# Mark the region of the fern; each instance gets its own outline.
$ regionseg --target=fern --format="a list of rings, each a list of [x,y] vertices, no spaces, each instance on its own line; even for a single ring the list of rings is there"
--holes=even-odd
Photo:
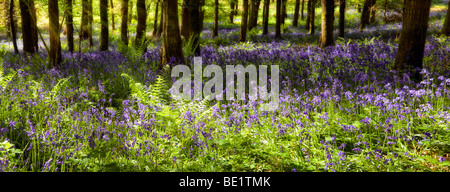
[[[59,80],[57,84],[52,88],[51,92],[53,96],[56,96],[62,89],[64,87],[67,85],[68,81],[71,77],[67,78],[64,78]]]
[[[13,70],[10,71],[12,72],[8,75],[4,76],[3,62],[1,60],[0,63],[0,90],[2,94],[3,92],[6,88],[10,81],[13,79],[17,72]]]

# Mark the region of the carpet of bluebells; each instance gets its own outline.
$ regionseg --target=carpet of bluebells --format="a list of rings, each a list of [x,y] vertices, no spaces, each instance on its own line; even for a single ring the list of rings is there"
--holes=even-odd
[[[173,101],[167,92],[174,81],[166,70],[160,71],[153,70],[159,65],[160,43],[152,44],[142,56],[134,50],[114,43],[110,52],[91,51],[80,53],[63,52],[64,60],[61,69],[47,68],[45,52],[27,58],[2,50],[3,73],[0,77],[0,171],[38,171],[49,172],[72,171],[259,171],[267,172],[282,171],[335,171],[339,172],[382,171],[449,171],[450,135],[450,38],[433,35],[441,28],[441,18],[431,22],[424,56],[423,82],[414,82],[409,79],[408,73],[400,74],[391,70],[398,47],[396,40],[401,24],[373,25],[364,32],[348,28],[346,39],[338,39],[335,46],[321,50],[314,43],[319,35],[307,35],[303,29],[288,28],[282,40],[274,41],[273,34],[262,36],[256,32],[250,32],[248,43],[237,43],[239,27],[221,28],[219,38],[211,39],[209,29],[204,31],[201,54],[204,65],[280,65],[280,106],[275,112],[262,112],[258,110],[259,101]],[[193,65],[193,58],[186,52],[188,62]]]

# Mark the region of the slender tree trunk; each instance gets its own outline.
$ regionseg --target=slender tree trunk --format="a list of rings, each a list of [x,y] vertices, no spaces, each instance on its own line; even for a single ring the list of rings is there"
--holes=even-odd
[[[303,20],[304,18],[304,4],[305,0],[302,0],[301,7],[301,11],[300,20]]]
[[[113,0],[110,0],[111,8],[111,12],[112,26],[112,30],[114,31],[115,30],[115,26],[114,13],[114,9]]]
[[[370,23],[370,12],[371,8],[375,5],[376,1],[377,0],[365,0],[361,18],[360,26],[359,27],[360,31],[363,31],[366,26]]]
[[[145,44],[146,24],[147,13],[146,12],[145,0],[137,0],[137,4],[136,4],[138,19],[138,24],[136,29],[136,33],[135,46],[140,49],[141,48],[146,49],[143,47]]]
[[[322,29],[320,39],[320,48],[324,48],[328,46],[332,46],[334,44],[333,33],[334,13],[334,0],[321,0],[322,12],[322,22],[321,26]]]
[[[66,12],[65,14],[67,19],[66,20],[66,28],[67,32],[66,34],[67,40],[67,44],[69,51],[73,53],[74,51],[74,46],[73,21],[73,0],[66,0]]]
[[[214,21],[212,35],[213,38],[218,36],[218,31],[219,9],[219,0],[215,0],[214,7]]]
[[[132,0],[129,0],[129,10],[128,14],[129,12],[128,19],[128,25],[132,25],[131,24],[133,17],[133,12],[134,4]]]
[[[258,18],[259,9],[261,1],[262,0],[251,0],[250,12],[249,11],[250,16],[248,22],[248,26],[249,30],[251,30],[255,27],[257,26],[257,22]]]
[[[200,55],[200,48],[199,44],[200,38],[200,34],[202,29],[201,22],[202,24],[201,11],[201,0],[190,0],[189,13],[190,19],[189,17],[190,31],[190,36],[192,36],[192,50],[194,50],[195,57]]]
[[[1,16],[4,16],[6,19],[5,27],[6,31],[6,36],[8,40],[11,38],[11,34],[10,25],[11,27],[9,15],[10,13],[10,4],[9,0],[5,0],[2,8],[5,10],[4,15]]]
[[[312,1],[314,0],[308,0],[307,7],[307,12],[306,21],[305,28],[308,32],[310,29],[311,14],[312,12]]]
[[[108,40],[109,36],[108,19],[108,0],[100,0],[100,11],[101,27],[101,31],[100,46],[99,50],[102,51],[108,51]]]
[[[296,0],[295,3],[294,15],[293,22],[293,27],[297,27],[298,25],[299,14],[300,8],[300,0]]]
[[[267,35],[268,33],[268,25],[270,5],[270,0],[264,0],[263,13],[263,35]]]
[[[89,0],[88,4],[88,8],[89,12],[88,10],[89,15],[88,20],[89,22],[88,27],[88,31],[89,47],[93,48],[91,47],[93,47],[93,0]]]
[[[163,21],[164,23],[163,13],[162,2],[161,4],[161,10],[160,21],[158,30],[157,35],[159,37],[160,37],[163,31],[163,23],[164,25]]]
[[[122,16],[121,27],[121,40],[126,44],[124,45],[128,45],[128,10],[128,4],[129,0],[122,0],[122,7],[121,12]]]
[[[375,22],[376,18],[376,12],[377,10],[374,2],[370,9],[370,17],[369,22],[370,24]]]
[[[29,0],[30,5],[31,9],[31,13],[32,27],[33,45],[36,53],[39,49],[38,42],[38,37],[37,18],[35,5],[34,0]]]
[[[309,30],[309,34],[312,35],[315,33],[315,8],[317,0],[311,0],[312,2],[311,12],[310,17]]]
[[[157,33],[158,23],[158,11],[160,10],[158,10],[160,2],[160,0],[158,0],[156,4],[155,11],[154,22],[153,27],[152,36],[155,37]]]
[[[57,67],[60,65],[61,59],[61,51],[60,36],[59,21],[59,17],[58,0],[49,0],[48,3],[49,24],[50,44],[50,54],[49,52],[50,62],[52,67]]]
[[[185,41],[189,41],[190,35],[190,20],[189,22],[190,16],[190,9],[189,11],[190,4],[190,0],[183,0],[182,4],[181,15],[181,35],[184,39]]]
[[[236,9],[235,9],[237,2],[237,0],[230,0],[230,6],[231,10],[229,16],[229,21],[230,23],[234,23],[234,15],[236,15]]]
[[[82,13],[81,26],[80,28],[81,30],[79,34],[80,35],[80,39],[85,40],[83,39],[88,39],[89,35],[88,35],[89,17],[89,15],[88,10],[89,12],[88,4],[88,0],[82,0]]]
[[[275,35],[275,39],[280,39],[281,37],[281,8],[282,4],[281,6],[281,0],[276,0],[276,18]]]
[[[281,15],[281,25],[284,25],[285,23],[285,21],[287,17],[287,12],[286,8],[287,0],[282,0]]]
[[[444,35],[450,36],[450,1],[448,1],[448,5],[446,17],[441,33]]]
[[[200,20],[200,33],[204,28],[204,18],[205,10],[204,12],[203,8],[205,4],[205,0],[200,0],[199,14]]]
[[[344,38],[345,22],[345,14],[346,4],[346,0],[340,0],[339,17],[339,28],[338,37],[340,37]]]
[[[30,7],[32,7],[29,5],[30,1],[28,0],[19,0],[20,4],[21,15],[22,21],[22,31],[23,47],[23,51],[27,53],[31,54],[35,53],[35,50],[33,36],[33,24]]]
[[[171,64],[172,66],[178,64],[185,64],[185,60],[183,54],[182,47],[182,43],[180,34],[178,14],[178,9],[177,0],[163,0],[162,4],[163,22],[163,40],[161,50],[161,62],[160,69],[164,67],[167,64]],[[176,62],[174,63],[170,61]]]
[[[414,69],[422,69],[423,60],[425,45],[428,23],[431,0],[407,0],[406,3],[404,15],[404,23],[403,21],[398,51],[395,61],[394,69],[401,72],[407,67],[411,67]],[[416,70],[410,77],[418,82],[422,79],[420,74],[420,70]]]
[[[13,43],[14,51],[17,55],[19,53],[17,45],[16,36],[16,30],[14,18],[14,0],[11,0],[10,4],[9,5],[9,10],[10,28],[12,41]]]
[[[248,8],[248,0],[243,0],[243,10],[241,20],[240,37],[240,42],[245,42],[246,40],[247,32]]]

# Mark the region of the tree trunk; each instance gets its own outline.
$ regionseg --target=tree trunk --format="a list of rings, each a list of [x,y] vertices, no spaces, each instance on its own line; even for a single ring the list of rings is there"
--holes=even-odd
[[[111,13],[112,25],[112,29],[114,32],[115,28],[115,24],[114,15],[114,11],[113,0],[110,0],[111,8]]]
[[[264,0],[263,13],[263,35],[267,35],[268,33],[268,24],[269,16],[270,4],[270,0]]]
[[[137,10],[138,20],[138,24],[136,30],[136,36],[135,43],[135,47],[139,49],[144,49],[144,53],[146,51],[144,46],[145,45],[146,23],[147,13],[146,11],[145,0],[137,0],[136,6]]]
[[[29,0],[30,5],[31,9],[31,13],[32,27],[33,45],[36,53],[39,49],[38,44],[38,36],[37,19],[36,10],[34,2],[34,0]]]
[[[376,12],[377,10],[375,5],[374,3],[370,9],[370,15],[369,24],[374,23],[376,19]]]
[[[214,9],[214,21],[212,35],[213,38],[218,36],[218,31],[219,9],[219,0],[215,0]]]
[[[65,14],[67,19],[66,20],[66,28],[67,32],[66,34],[67,40],[67,44],[69,51],[73,53],[74,51],[74,46],[73,21],[73,4],[72,0],[66,0],[66,12]]]
[[[82,0],[82,14],[81,25],[80,30],[81,28],[79,35],[80,35],[80,39],[85,40],[83,39],[88,39],[89,35],[88,35],[89,17],[88,9],[89,11],[88,4],[88,0]]]
[[[236,9],[235,9],[237,2],[237,0],[230,0],[230,6],[231,10],[229,16],[229,22],[233,24],[234,22],[234,15],[236,15]]]
[[[23,51],[31,54],[35,53],[35,50],[33,36],[33,24],[31,12],[30,7],[30,0],[20,0],[20,6],[22,22],[22,31],[23,47]]]
[[[10,4],[9,0],[5,0],[2,8],[5,10],[4,15],[0,15],[5,18],[6,18],[5,28],[6,30],[6,36],[8,40],[11,38],[11,34],[10,25],[11,27],[9,15],[10,13],[9,8],[10,10]]]
[[[190,18],[189,19],[190,36],[192,36],[192,49],[194,52],[195,56],[199,56],[200,54],[200,48],[199,43],[200,39],[200,35],[202,28],[201,29],[202,25],[201,26],[202,21],[201,14],[201,0],[190,0],[189,13]]]
[[[446,18],[441,32],[444,35],[450,36],[450,2],[449,0],[448,5]]]
[[[414,69],[422,69],[422,67],[426,38],[431,0],[407,0],[406,3],[404,15],[404,23],[403,21],[398,51],[395,61],[394,69],[401,72],[407,67],[411,67]],[[415,80],[419,83],[421,79],[420,70],[417,70],[412,74],[411,79]]]
[[[282,6],[281,4],[281,0],[276,0],[276,18],[275,35],[275,39],[280,39],[281,37],[281,6]]]
[[[340,37],[344,38],[345,22],[345,14],[346,4],[346,0],[340,0],[339,17],[339,28],[338,37]]]
[[[300,8],[300,0],[296,0],[295,3],[294,15],[293,20],[293,27],[297,27],[298,25],[299,14]]]
[[[255,27],[257,26],[257,22],[258,18],[259,9],[261,1],[262,0],[251,0],[250,13],[249,11],[250,17],[249,16],[248,26],[249,30],[251,30]]]
[[[282,0],[281,15],[281,25],[284,25],[285,23],[285,21],[287,17],[287,12],[286,8],[287,0]]]
[[[315,8],[317,0],[310,0],[312,1],[311,14],[309,15],[310,19],[309,28],[309,34],[312,35],[315,33]]]
[[[303,20],[304,18],[304,4],[305,0],[302,0],[301,7],[301,11],[300,20]]]
[[[88,27],[88,31],[89,47],[91,47],[92,49],[93,45],[93,0],[89,0],[88,5],[88,11],[89,15],[88,20],[89,21]]]
[[[322,12],[322,22],[321,26],[322,29],[320,39],[320,48],[324,48],[328,46],[332,46],[334,44],[333,33],[334,13],[334,0],[321,0]]]
[[[11,0],[10,4],[9,5],[9,10],[10,26],[11,36],[13,44],[14,50],[14,51],[17,55],[19,53],[17,45],[16,36],[16,30],[14,18],[14,0]]]
[[[100,0],[100,11],[101,29],[100,48],[99,50],[102,51],[108,51],[108,39],[109,35],[108,20],[108,0]]]
[[[131,24],[133,17],[133,12],[134,4],[132,0],[129,0],[129,10],[128,21],[128,25],[132,25]]]
[[[247,31],[248,9],[248,0],[243,0],[243,10],[241,20],[240,37],[240,42],[245,42],[246,40]]]
[[[370,23],[370,13],[371,8],[375,5],[376,1],[377,0],[365,0],[361,18],[360,26],[359,27],[360,31],[363,31],[366,26]]]
[[[60,65],[61,59],[61,51],[60,36],[59,21],[59,17],[58,0],[49,0],[48,3],[49,26],[50,42],[50,51],[49,55],[50,61],[52,67],[57,67]]]
[[[152,36],[155,37],[157,33],[158,23],[158,11],[160,10],[158,10],[160,2],[160,0],[158,0],[156,4],[155,10],[154,23],[153,27]]]
[[[124,45],[128,45],[128,10],[128,4],[129,0],[122,0],[122,7],[121,12],[122,16],[121,27],[121,40],[126,44]]]
[[[163,21],[164,23],[163,13],[162,2],[161,4],[161,8],[160,21],[158,30],[157,35],[159,37],[160,37],[163,31]]]
[[[189,22],[190,16],[189,11],[190,4],[190,0],[183,0],[182,4],[181,15],[181,35],[187,43],[188,40],[189,42],[190,34],[190,20]]]
[[[204,28],[204,18],[205,10],[204,12],[203,8],[205,4],[205,0],[200,0],[199,14],[200,20],[200,33]]]
[[[306,21],[305,28],[308,32],[310,29],[311,13],[312,11],[312,1],[314,0],[308,0],[307,7],[307,12]]]
[[[178,9],[177,0],[163,0],[162,4],[163,22],[163,40],[161,50],[161,61],[160,70],[167,64],[172,64],[172,66],[176,64],[185,64],[182,48],[182,41],[181,41],[178,17]]]

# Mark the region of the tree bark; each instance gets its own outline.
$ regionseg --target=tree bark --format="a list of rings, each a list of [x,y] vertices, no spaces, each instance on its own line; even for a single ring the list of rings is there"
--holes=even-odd
[[[240,37],[240,42],[244,42],[246,41],[247,31],[248,13],[248,0],[243,0],[243,10],[241,20]]]
[[[100,0],[100,11],[101,27],[101,31],[100,46],[99,50],[102,51],[108,51],[108,44],[109,44],[108,40],[109,36],[108,19],[108,0]]]
[[[295,3],[294,15],[293,20],[293,24],[292,22],[293,27],[297,27],[298,25],[299,14],[300,8],[300,0],[296,0]]]
[[[158,11],[160,10],[158,10],[160,2],[160,0],[158,0],[156,4],[155,11],[154,21],[152,35],[154,37],[156,36],[158,28]]]
[[[363,31],[366,26],[370,23],[370,13],[371,8],[375,5],[376,1],[377,0],[365,0],[364,3],[361,19],[360,25],[359,27],[360,31]]]
[[[276,0],[276,18],[275,35],[275,39],[280,39],[281,37],[281,6],[282,6],[281,4],[281,0]]]
[[[192,36],[192,48],[196,57],[200,55],[200,48],[199,44],[200,38],[200,34],[202,29],[201,6],[201,0],[190,0],[189,13],[190,18],[189,19],[190,36]]]
[[[301,11],[300,20],[303,20],[304,18],[304,4],[305,0],[302,0],[301,7]]]
[[[31,15],[32,27],[33,45],[36,53],[39,49],[38,44],[38,36],[37,19],[36,10],[34,0],[29,0],[30,5],[31,9]]]
[[[231,10],[229,16],[229,22],[233,24],[234,22],[234,15],[236,15],[236,8],[235,10],[237,3],[238,5],[238,1],[236,0],[230,0],[230,6]]]
[[[145,52],[145,48],[143,47],[145,44],[146,23],[147,15],[145,3],[145,0],[137,0],[136,6],[137,10],[138,20],[138,24],[136,30],[136,36],[135,43],[135,47],[139,49],[144,49]]]
[[[190,20],[189,22],[190,16],[190,8],[189,10],[190,4],[190,0],[183,0],[182,4],[181,15],[181,35],[187,43],[188,39],[189,41],[190,35]]]
[[[320,48],[324,48],[328,46],[332,46],[334,44],[333,33],[334,13],[334,0],[321,0],[322,12],[322,22],[321,26],[322,29],[320,39]]]
[[[269,14],[270,0],[264,0],[263,13],[263,35],[267,35],[268,33],[268,26]]]
[[[115,28],[115,21],[114,16],[115,18],[114,13],[114,11],[113,0],[110,0],[111,8],[111,13],[112,25],[112,29],[114,32]]]
[[[50,61],[52,67],[57,67],[60,65],[61,59],[61,49],[60,38],[59,19],[59,15],[58,0],[49,0],[48,3],[49,26],[50,42],[50,51],[49,55]]]
[[[129,12],[128,19],[128,25],[132,25],[131,24],[133,17],[133,12],[134,4],[132,0],[129,0],[129,10],[128,14]]]
[[[66,20],[66,28],[67,32],[66,34],[67,40],[67,44],[69,51],[70,52],[74,53],[74,37],[73,30],[74,32],[73,25],[73,1],[71,0],[66,0],[66,12],[65,14],[67,19]]]
[[[219,0],[215,0],[214,7],[214,21],[212,35],[213,38],[218,36],[218,30],[219,14]]]
[[[285,21],[287,17],[287,12],[286,8],[287,0],[282,0],[281,15],[281,25],[284,25],[285,23]]]
[[[374,23],[376,19],[376,13],[377,9],[376,8],[375,3],[371,6],[370,11],[370,15],[369,24]]]
[[[89,12],[88,4],[88,0],[82,0],[82,14],[81,25],[80,30],[81,28],[79,35],[80,35],[80,39],[85,40],[83,39],[88,39],[89,35],[88,35],[89,17],[89,15],[88,10]]]
[[[312,11],[312,0],[308,0],[307,7],[307,12],[306,21],[305,28],[308,32],[310,29],[311,13]]]
[[[250,13],[249,11],[250,16],[248,22],[248,26],[249,30],[251,30],[255,27],[257,26],[257,22],[258,18],[259,9],[261,1],[262,0],[251,0],[250,7]]]
[[[398,51],[395,61],[394,69],[401,72],[405,69],[405,67],[416,69],[422,69],[423,60],[425,45],[428,23],[431,0],[407,0],[406,3],[404,15],[404,23],[403,21]],[[420,70],[415,70],[410,78],[418,82],[422,79],[420,74]]]
[[[346,4],[346,0],[340,0],[339,17],[339,26],[338,37],[340,37],[344,38],[344,37],[345,31],[344,33],[345,27],[345,14]]]
[[[88,15],[89,13],[88,20],[89,22],[88,27],[88,31],[89,47],[93,48],[91,47],[93,47],[93,0],[89,0],[88,5]]]
[[[449,0],[448,5],[446,17],[441,33],[444,35],[450,36],[450,2]]]
[[[16,36],[16,28],[14,18],[14,0],[11,0],[10,4],[9,5],[9,10],[10,28],[12,41],[13,43],[14,51],[17,55],[19,53],[17,45]]]
[[[123,41],[125,45],[128,45],[128,6],[129,0],[122,0],[122,7],[121,12],[122,16],[121,27],[121,37],[122,43]]]
[[[171,64],[171,67],[176,64],[185,64],[182,48],[182,43],[180,34],[178,14],[178,9],[177,0],[163,0],[162,4],[163,24],[163,40],[161,50],[161,61],[160,70],[167,64]]]
[[[162,33],[163,29],[163,21],[164,23],[163,13],[162,2],[161,5],[161,10],[160,21],[158,30],[157,35],[157,37],[160,37]]]
[[[33,35],[33,31],[31,13],[30,7],[29,5],[30,1],[28,0],[19,0],[20,4],[20,14],[22,18],[22,30],[23,50],[24,52],[32,54],[35,53]]]
[[[312,1],[311,14],[309,15],[310,19],[309,28],[309,34],[312,35],[315,33],[315,8],[317,0],[310,0]]]

